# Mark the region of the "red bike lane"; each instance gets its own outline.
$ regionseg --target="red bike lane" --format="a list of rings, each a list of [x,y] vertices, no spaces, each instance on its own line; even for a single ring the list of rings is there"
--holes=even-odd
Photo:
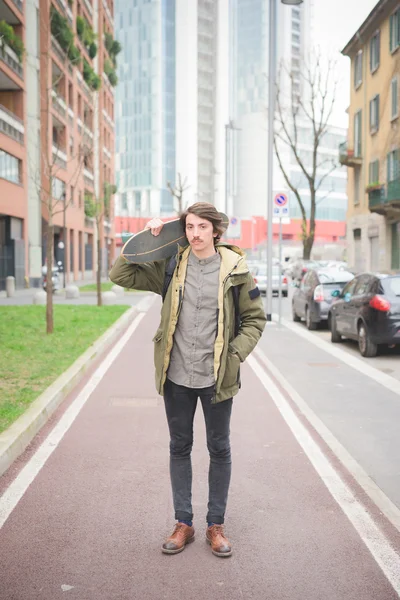
[[[277,600],[396,600],[398,596],[354,528],[321,480],[255,373],[245,363],[242,374],[243,388],[235,400],[231,426],[232,436],[233,475],[226,519],[226,532],[233,545],[234,553],[230,559],[220,559],[212,555],[204,539],[207,498],[207,474],[208,460],[201,406],[196,413],[193,458],[194,484],[193,489],[196,541],[177,556],[166,556],[161,553],[161,543],[170,532],[174,522],[168,470],[168,434],[163,403],[154,388],[151,339],[157,329],[159,304],[151,308],[93,391],[74,421],[11,513],[0,531],[0,600],[56,600],[62,597],[80,600],[189,599],[217,598],[223,600],[271,598]],[[4,495],[14,479],[8,472],[0,481]],[[84,387],[84,381],[66,402],[72,406]],[[29,450],[20,462],[28,464],[32,454]]]

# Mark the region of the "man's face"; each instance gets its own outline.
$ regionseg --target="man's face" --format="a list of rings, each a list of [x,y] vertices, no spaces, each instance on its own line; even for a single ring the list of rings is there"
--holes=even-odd
[[[217,234],[213,232],[213,226],[211,222],[196,215],[192,214],[188,214],[186,218],[186,236],[193,250],[198,253],[204,254],[210,252],[214,252],[214,238]]]

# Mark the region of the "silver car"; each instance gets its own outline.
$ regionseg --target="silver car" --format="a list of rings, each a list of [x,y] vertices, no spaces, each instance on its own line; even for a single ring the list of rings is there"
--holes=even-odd
[[[266,294],[267,290],[267,265],[261,265],[250,270],[261,293],[262,294]],[[279,278],[280,270],[279,266],[274,265],[272,268],[272,292],[278,294],[279,292]],[[288,278],[282,271],[281,276],[281,288],[283,297],[288,297]]]

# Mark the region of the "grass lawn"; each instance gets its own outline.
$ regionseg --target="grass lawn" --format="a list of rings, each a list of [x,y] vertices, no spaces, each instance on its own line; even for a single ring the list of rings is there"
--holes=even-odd
[[[96,292],[97,288],[96,284],[86,284],[88,285],[81,286],[80,289],[81,292]],[[103,292],[108,291],[110,291],[114,284],[111,282],[102,282],[101,285],[101,289]],[[124,291],[135,292],[138,290],[127,289]]]
[[[23,413],[30,404],[88,348],[103,333],[130,307],[120,305],[99,307],[95,306],[82,306],[54,305],[54,333],[50,335],[45,334],[45,306],[4,306],[0,308],[0,344],[1,350],[0,373],[0,432],[4,430]]]

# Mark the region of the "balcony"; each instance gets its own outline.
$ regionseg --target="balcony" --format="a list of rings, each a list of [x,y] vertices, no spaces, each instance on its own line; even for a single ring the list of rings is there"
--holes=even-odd
[[[362,157],[360,156],[360,152],[353,149],[349,148],[347,140],[339,145],[339,160],[340,164],[345,166],[352,167],[360,166],[362,163]]]
[[[51,36],[51,44],[52,50],[62,64],[64,64],[69,61],[68,60],[67,56],[64,52],[61,47],[53,36]]]
[[[91,187],[95,186],[94,185],[94,178],[93,174],[89,169],[85,168],[84,169],[84,180],[85,184]]]
[[[84,0],[84,5],[85,5],[87,10],[92,17],[93,14],[93,8],[90,1],[88,0]]]
[[[69,124],[72,128],[73,127],[74,119],[74,112],[72,108],[70,107],[68,107],[68,116]]]
[[[23,13],[23,4],[22,0],[12,0],[13,3],[20,12]]]
[[[85,123],[83,126],[84,136],[84,138],[89,138],[92,142],[93,140],[93,133],[90,129]]]
[[[64,169],[68,168],[67,167],[67,157],[66,153],[53,144],[52,150],[53,156],[53,160],[55,164]]]
[[[389,182],[386,190],[384,186],[374,189],[368,191],[369,201],[369,209],[370,211],[378,214],[387,216],[390,212],[397,212],[400,208],[400,179]]]
[[[113,28],[113,17],[109,8],[107,4],[107,0],[102,0],[103,7],[105,12],[107,15],[112,26]]]
[[[23,121],[18,118],[14,114],[0,104],[0,132],[6,135],[21,144],[25,143],[24,142],[24,126]]]
[[[105,119],[112,129],[114,129],[114,122],[110,116],[108,115],[107,111],[103,108],[102,112]]]
[[[95,219],[90,217],[85,216],[85,221],[84,226],[85,224],[85,228],[92,229],[94,228],[94,225]]]
[[[60,97],[55,90],[52,90],[53,106],[53,107],[60,115],[62,117],[65,119],[67,118],[67,106],[63,98]]]
[[[109,150],[104,146],[103,147],[103,152],[106,157],[110,160],[111,160],[111,154]]]
[[[17,56],[13,50],[7,45],[3,45],[0,49],[0,59],[15,73],[23,80],[23,68]]]
[[[71,25],[73,22],[73,15],[71,10],[66,1],[67,0],[56,0],[57,5],[58,5],[62,12],[64,12],[67,16],[70,23]]]
[[[77,76],[78,84],[88,100],[92,102],[92,95],[91,91],[89,87],[83,79],[82,75],[78,70],[77,72]]]

